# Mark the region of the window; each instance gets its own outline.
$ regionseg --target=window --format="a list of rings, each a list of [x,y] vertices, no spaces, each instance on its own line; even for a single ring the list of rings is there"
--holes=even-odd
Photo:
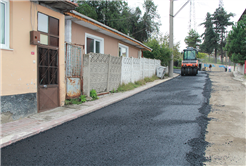
[[[4,48],[8,49],[9,47],[9,1],[5,0],[0,0],[0,48]]]
[[[55,18],[49,16],[42,13],[38,13],[38,31],[40,31],[40,44],[53,46],[58,47],[59,47],[59,20]]]
[[[119,56],[122,57],[120,56],[129,57],[129,47],[119,43]]]
[[[98,53],[104,54],[104,39],[87,33],[85,33],[85,47],[86,51],[85,49],[86,54],[91,53],[89,52]]]
[[[185,60],[196,59],[196,51],[188,50],[189,51],[184,51],[184,58],[183,59]]]

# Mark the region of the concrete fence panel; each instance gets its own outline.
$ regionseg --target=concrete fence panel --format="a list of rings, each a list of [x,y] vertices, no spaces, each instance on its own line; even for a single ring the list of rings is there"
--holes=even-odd
[[[134,82],[145,78],[146,77],[151,77],[151,76],[156,74],[156,70],[160,65],[160,60],[149,59],[145,58],[131,58],[123,57],[122,60],[122,64],[121,83],[125,83],[126,84],[130,82],[134,83]]]
[[[87,95],[88,97],[90,94],[90,90],[95,89],[97,93],[105,92],[110,91],[114,89],[117,89],[120,83],[121,77],[121,58],[119,57],[113,57],[109,55],[94,53],[88,53],[90,54],[85,54],[83,59],[84,63],[83,70],[83,94]]]

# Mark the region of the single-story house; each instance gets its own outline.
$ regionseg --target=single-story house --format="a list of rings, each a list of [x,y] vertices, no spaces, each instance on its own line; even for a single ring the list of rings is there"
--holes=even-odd
[[[123,56],[128,57],[138,58],[142,57],[142,51],[145,50],[151,51],[153,50],[142,43],[129,36],[118,31],[95,20],[73,10],[70,11],[65,13],[65,42],[70,45],[68,47],[66,46],[66,83],[66,98],[73,98],[77,97],[81,95],[85,84],[83,84],[83,67],[79,67],[83,65],[83,59],[84,58],[78,59],[78,50],[75,49],[79,47],[82,48],[83,54],[93,53],[97,53],[119,57]],[[82,62],[79,66],[80,61]]]
[[[142,51],[145,50],[152,51],[152,49],[135,39],[114,29],[99,22],[93,19],[75,11],[71,10],[70,12],[66,12],[65,23],[65,29],[66,33],[65,38],[66,42],[73,43],[80,45],[84,45],[84,53],[86,54],[90,52],[97,53],[105,54],[109,54],[113,56],[122,56],[138,58],[138,57],[142,57]]]
[[[64,79],[65,75],[64,66],[64,50],[65,16],[63,12],[75,9],[78,5],[67,0],[61,1],[41,1],[37,0],[25,1],[20,1],[0,0],[0,9],[1,13],[0,18],[1,25],[0,32],[0,51],[1,59],[0,64],[1,68],[0,85],[1,107],[1,115],[2,123],[20,118],[52,108],[60,106],[64,103],[65,97],[65,84]]]

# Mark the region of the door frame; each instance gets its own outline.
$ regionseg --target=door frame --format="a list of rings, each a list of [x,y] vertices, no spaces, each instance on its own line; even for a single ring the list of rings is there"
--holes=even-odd
[[[38,44],[37,47],[37,111],[38,113],[43,112],[49,110],[49,109],[44,110],[40,110],[40,106],[39,97],[40,92],[38,91],[40,91],[39,76],[39,48],[43,48],[57,50],[57,55],[58,53],[57,58],[58,64],[57,64],[58,66],[57,71],[58,69],[57,73],[57,77],[58,85],[49,85],[48,84],[47,88],[50,87],[56,87],[58,86],[57,99],[58,97],[58,108],[60,105],[60,70],[59,53],[59,47],[48,46],[46,45]]]

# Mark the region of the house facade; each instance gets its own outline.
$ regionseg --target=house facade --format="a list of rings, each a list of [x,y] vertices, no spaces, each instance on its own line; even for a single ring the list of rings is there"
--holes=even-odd
[[[1,118],[3,123],[7,121],[15,120],[26,116],[30,114],[41,112],[49,109],[63,105],[65,98],[65,86],[64,77],[65,73],[64,66],[64,49],[65,17],[63,13],[65,11],[73,9],[78,5],[68,1],[18,1],[0,0],[1,14],[1,36],[0,50],[1,60],[0,92],[1,100]]]
[[[99,73],[88,72],[83,71],[85,67],[83,56],[79,57],[78,54],[79,50],[82,49],[82,54],[87,55],[91,53],[90,57],[92,56],[93,61],[97,62],[98,61],[108,62],[110,64],[108,57],[127,57],[138,58],[142,57],[142,51],[146,50],[150,51],[153,50],[142,43],[132,38],[127,35],[120,32],[97,21],[73,10],[70,11],[65,13],[65,25],[66,59],[66,99],[79,97],[87,89],[88,93],[89,82],[96,86],[91,86],[89,87],[96,89],[98,93],[104,93],[104,90],[109,91],[109,86],[106,86],[106,82],[107,78],[110,78],[108,70],[110,70],[107,64],[102,62],[97,65],[92,65],[96,71],[107,71],[105,72]],[[113,83],[115,89],[117,82],[121,82],[119,80]],[[91,81],[86,80],[90,77]],[[121,78],[120,74],[117,78]],[[116,61],[117,58],[112,58]],[[92,75],[88,77],[89,73]],[[98,81],[98,79],[102,81]]]
[[[146,50],[151,51],[153,50],[142,43],[120,32],[101,23],[97,21],[75,11],[65,12],[66,16],[65,20],[66,18],[65,24],[66,34],[65,38],[66,42],[73,43],[84,46],[84,53],[87,54],[91,52],[95,53],[108,54],[115,56],[119,56],[139,58],[142,57],[142,51]]]

